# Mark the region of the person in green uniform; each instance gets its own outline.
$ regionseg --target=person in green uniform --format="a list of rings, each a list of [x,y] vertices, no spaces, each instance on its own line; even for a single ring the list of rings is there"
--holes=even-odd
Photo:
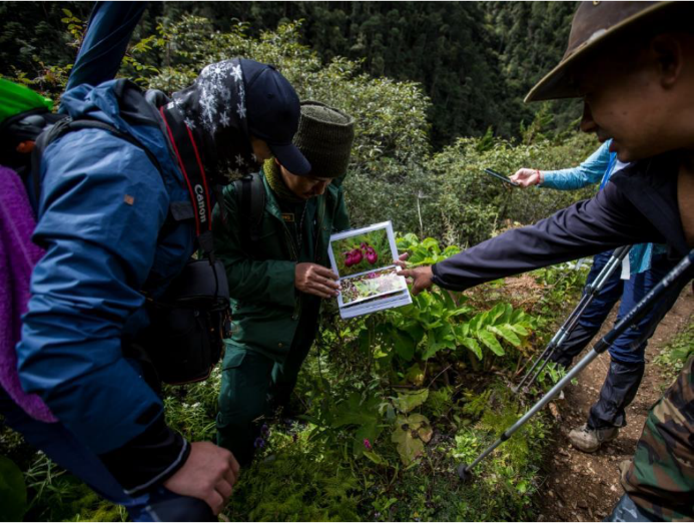
[[[301,176],[291,173],[274,159],[265,162],[261,171],[251,180],[240,181],[225,188],[223,201],[214,212],[225,218],[213,221],[217,256],[223,261],[228,276],[234,323],[233,337],[228,341],[224,358],[217,422],[217,444],[231,450],[241,465],[248,465],[253,457],[258,431],[258,419],[276,407],[287,405],[301,366],[307,355],[317,332],[321,300],[337,297],[339,287],[336,275],[329,269],[328,246],[330,234],[350,228],[341,183],[346,174],[354,135],[354,120],[339,110],[317,102],[303,102],[299,127],[293,141],[310,162],[312,169],[308,175]]]

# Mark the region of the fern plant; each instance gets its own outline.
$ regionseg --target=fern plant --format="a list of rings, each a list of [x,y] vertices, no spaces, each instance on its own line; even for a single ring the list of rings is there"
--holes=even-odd
[[[519,349],[525,345],[536,323],[533,317],[507,303],[499,303],[489,310],[475,313],[462,294],[435,288],[415,296],[411,306],[385,311],[378,318],[378,322],[366,322],[362,324],[358,340],[365,342],[366,349],[377,347],[391,365],[394,358],[409,367],[415,362],[424,363],[436,357],[442,352],[447,352],[456,358],[470,363],[474,369],[489,368],[495,357],[506,355],[508,346]],[[458,251],[455,245],[442,250],[436,240],[428,238],[420,242],[413,233],[398,239],[399,249],[410,254],[409,262],[414,265],[437,263]]]
[[[488,311],[479,313],[467,322],[455,326],[453,330],[458,344],[466,348],[480,361],[484,361],[485,349],[498,356],[504,356],[506,352],[502,344],[504,342],[509,344],[516,348],[521,348],[529,335],[534,325],[533,319],[521,309],[514,309],[509,303],[500,303]]]

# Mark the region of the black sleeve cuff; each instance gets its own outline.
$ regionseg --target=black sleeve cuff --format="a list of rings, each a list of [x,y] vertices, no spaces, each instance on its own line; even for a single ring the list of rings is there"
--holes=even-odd
[[[438,286],[443,287],[441,280],[438,274],[437,264],[435,264],[431,266],[432,274],[432,282]]]
[[[466,290],[472,286],[462,279],[461,282],[452,283],[447,281],[442,274],[441,264],[445,264],[448,260],[444,260],[439,263],[432,265],[432,282],[439,287],[446,290],[461,292]],[[462,252],[451,257],[455,257]],[[443,269],[444,274],[445,276],[445,269]]]
[[[124,488],[127,494],[136,495],[164,482],[176,472],[186,461],[190,453],[190,446],[184,438],[167,427],[162,414],[141,434],[120,448],[101,455],[100,458],[110,472]]]

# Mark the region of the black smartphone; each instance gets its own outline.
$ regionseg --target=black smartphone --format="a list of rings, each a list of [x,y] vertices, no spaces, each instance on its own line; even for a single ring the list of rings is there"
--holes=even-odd
[[[508,177],[501,174],[491,169],[486,168],[488,169],[484,169],[484,172],[491,176],[492,176],[510,185],[515,186],[519,186],[519,183],[511,181]]]

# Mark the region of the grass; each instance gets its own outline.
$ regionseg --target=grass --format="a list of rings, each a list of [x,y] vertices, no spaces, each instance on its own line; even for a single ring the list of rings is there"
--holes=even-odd
[[[688,323],[682,330],[678,332],[668,344],[655,359],[655,363],[660,366],[661,374],[666,381],[664,388],[667,388],[675,379],[688,359],[694,352],[694,316],[690,316]]]
[[[462,484],[454,471],[459,462],[470,462],[524,411],[508,390],[518,362],[528,356],[516,354],[497,359],[488,372],[475,372],[464,366],[444,370],[446,364],[429,361],[428,368],[435,369],[422,385],[430,390],[425,402],[406,415],[420,414],[428,420],[434,433],[417,459],[406,467],[391,439],[398,411],[390,376],[378,367],[383,358],[376,349],[355,343],[354,325],[338,324],[325,331],[304,365],[294,401],[304,415],[290,423],[278,416],[269,420],[271,433],[253,465],[244,471],[224,515],[235,521],[474,521],[531,520],[536,516],[535,503],[549,422],[540,414],[478,466],[472,483]],[[124,521],[125,510],[97,497],[82,483],[25,445],[17,434],[5,429],[0,432],[0,454],[11,457],[23,471],[30,499],[25,519],[40,521]],[[163,388],[168,423],[190,440],[214,440],[214,421],[221,373],[218,368],[206,382],[180,387]],[[543,280],[551,281],[541,302],[541,309],[551,313],[553,303],[580,292],[580,284],[574,278],[550,273],[543,274]],[[359,433],[366,429],[351,421],[370,420],[376,428],[367,450]],[[559,319],[548,317],[533,346],[545,340]],[[486,301],[507,300],[501,284]],[[476,306],[485,307],[484,293],[470,299]],[[356,402],[346,413],[347,400],[357,392]]]

